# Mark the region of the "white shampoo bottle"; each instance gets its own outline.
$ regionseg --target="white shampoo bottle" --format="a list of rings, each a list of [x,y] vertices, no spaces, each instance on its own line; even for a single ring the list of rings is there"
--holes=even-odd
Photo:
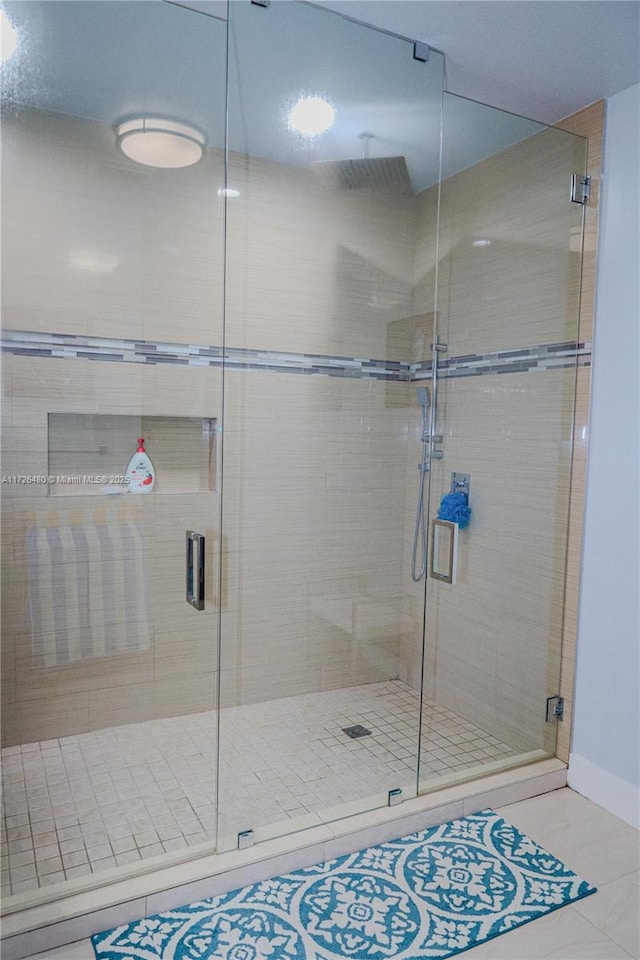
[[[137,451],[130,460],[126,470],[126,476],[129,482],[129,491],[133,493],[149,493],[153,490],[155,483],[155,471],[152,463],[144,448],[144,438],[139,438]]]

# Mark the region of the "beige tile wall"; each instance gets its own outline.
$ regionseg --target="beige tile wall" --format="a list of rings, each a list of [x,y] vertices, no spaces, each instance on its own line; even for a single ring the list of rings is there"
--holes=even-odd
[[[242,194],[228,201],[227,228],[228,252],[226,330],[228,345],[258,349],[406,360],[407,320],[414,313],[413,264],[417,209],[415,197],[390,190],[368,191],[335,191],[325,188],[308,169],[231,155],[228,182]],[[435,219],[427,226],[435,233]]]
[[[536,134],[445,181],[442,186],[439,253],[439,333],[457,355],[485,353],[575,338],[580,277],[579,258],[582,209],[568,200],[571,171],[584,169],[585,141],[552,128]],[[474,239],[489,239],[492,245],[476,249]]]
[[[153,643],[149,652],[38,672],[31,662],[31,636],[25,628],[25,532],[30,523],[64,522],[81,510],[84,523],[119,523],[120,502],[53,504],[36,489],[6,489],[3,528],[8,555],[3,681],[7,743],[213,706],[217,663],[215,620],[218,603],[223,608],[222,698],[230,704],[400,676],[420,686],[424,585],[410,582],[410,562],[420,450],[414,385],[260,372],[228,372],[226,381],[222,595],[217,591],[218,492],[134,502],[148,539],[153,599]],[[207,343],[221,342],[221,326],[219,157],[181,174],[178,188],[166,171],[144,171],[115,154],[101,125],[27,112],[4,141],[7,183],[17,198],[3,219],[11,234],[5,325],[22,328]],[[450,469],[471,470],[476,518],[462,540],[460,585],[453,590],[430,583],[427,692],[522,749],[540,745],[539,700],[557,663],[555,650],[563,544],[571,374],[567,371],[446,382],[440,395],[447,422],[446,459],[433,470],[433,505],[447,488]],[[322,189],[308,172],[232,156],[230,181],[242,194],[228,205],[229,270],[226,341],[233,346],[402,359],[429,357],[434,282],[436,190],[415,198],[338,196]],[[568,339],[577,294],[573,210],[567,213],[565,171],[575,160],[576,147],[551,131],[460,174],[443,187],[440,328],[456,355]],[[156,416],[215,417],[220,414],[221,379],[215,370],[8,358],[5,367],[6,472],[46,472],[46,415],[50,410]],[[184,604],[182,571],[185,528],[194,526],[208,532],[208,611],[198,615]],[[493,247],[478,252],[469,241],[492,230]],[[39,178],[38,155],[56,159]],[[25,268],[27,252],[36,265],[31,276]],[[75,248],[96,253],[71,260]],[[529,176],[530,193],[519,186]]]
[[[228,604],[222,619],[221,703],[239,703],[398,677],[398,646],[406,618],[401,573],[405,518],[408,394],[406,384],[367,380],[229,372],[226,379],[224,476],[224,594]],[[309,171],[232,156],[228,182],[242,194],[228,204],[229,259],[226,339],[232,345],[287,351],[406,360],[423,354],[434,262],[436,209],[431,196],[424,199],[384,191],[355,193],[327,191]],[[420,284],[415,284],[416,234],[420,230]]]
[[[2,485],[2,610],[3,742],[8,745],[67,735],[111,725],[213,708],[217,701],[217,566],[219,493],[215,491],[181,494],[46,497],[42,487]],[[56,646],[50,624],[30,616],[29,601],[33,577],[43,586],[53,575],[53,564],[30,565],[26,548],[29,529],[82,527],[90,537],[104,527],[116,541],[122,523],[136,524],[143,540],[137,559],[147,568],[150,643],[142,650],[59,665],[40,666],[33,653]],[[3,449],[3,474],[47,473],[46,419],[48,410],[82,413],[88,410],[110,412],[110,406],[97,405],[97,397],[126,396],[132,371],[129,366],[60,359],[3,358],[3,388],[10,399],[2,406],[9,437],[20,434],[30,438],[31,450]],[[139,414],[191,418],[215,415],[219,411],[220,373],[214,370],[134,366],[134,377],[140,390]],[[184,601],[184,539],[187,526],[204,532],[207,539],[206,610],[198,613]],[[60,561],[68,584],[88,575],[84,564],[67,553]],[[117,561],[111,561],[113,577],[122,579],[124,571]],[[78,622],[81,611],[67,608],[68,622]],[[90,582],[99,583],[104,570],[89,571]],[[134,597],[146,622],[144,606],[134,585]],[[132,629],[131,622],[118,624],[125,637]],[[104,616],[108,623],[114,615],[105,609]]]
[[[591,380],[591,367],[579,369],[577,378],[573,457],[571,475],[571,492],[563,634],[563,652],[560,682],[560,691],[565,700],[565,720],[559,727],[556,754],[565,762],[569,762],[577,631],[577,619],[580,579],[588,429]],[[580,296],[579,340],[592,340],[595,309],[595,283],[598,234],[598,209],[602,163],[602,152],[605,115],[605,101],[600,100],[562,121],[558,127],[586,138],[588,143],[587,172],[591,179],[591,196],[585,210],[582,274]]]
[[[200,493],[182,496],[167,492],[167,470],[160,456],[156,492],[144,500],[73,495],[44,498],[42,488],[5,487],[4,732],[8,744],[214,706],[217,666],[216,613],[223,606],[222,683],[223,703],[245,702],[397,676],[403,602],[400,578],[404,515],[407,395],[405,384],[252,372],[227,374],[222,596],[217,596],[218,488],[207,493],[199,471],[193,485]],[[28,110],[9,120],[3,143],[5,206],[4,326],[23,329],[209,344],[222,342],[220,157],[214,152],[203,165],[175,173],[138,168],[115,152],[107,126]],[[337,195],[323,189],[309,172],[232,156],[230,182],[242,191],[228,206],[228,293],[226,342],[234,346],[394,359],[420,355],[422,316],[428,296],[413,297],[413,252],[418,206],[408,198]],[[152,596],[152,638],[149,650],[63,666],[34,666],[32,644],[53,644],[56,638],[35,636],[28,614],[29,576],[25,543],[29,527],[106,524],[113,533],[124,516],[143,527]],[[214,369],[5,357],[4,473],[47,473],[47,413],[122,415],[140,418],[152,458],[162,417],[220,417],[222,379]],[[184,602],[184,532],[189,526],[208,534],[207,612],[195,613]],[[80,436],[55,439],[56,448],[69,447],[69,473],[83,465]],[[436,233],[434,209],[419,224],[424,237]],[[163,440],[175,421],[164,420]],[[55,473],[66,460],[58,453]]]
[[[225,610],[222,623],[222,702],[245,702],[396,677],[398,672],[398,640],[401,609],[401,564],[404,512],[405,384],[340,378],[271,375],[259,372],[227,373],[224,464]]]
[[[223,201],[215,193],[223,182],[223,156],[212,149],[201,163],[178,172],[138,166],[117,152],[111,125],[21,107],[17,115],[8,111],[3,118],[3,324],[6,328],[169,341],[204,343],[220,342],[222,319],[222,278],[221,274]]]
[[[433,466],[432,509],[448,489],[451,469],[471,473],[473,521],[460,535],[457,585],[431,584],[427,622],[426,677],[434,698],[464,716],[473,716],[480,727],[523,751],[544,747],[553,752],[555,728],[544,723],[546,698],[551,695],[550,682],[558,685],[570,464],[570,412],[575,374],[572,369],[444,381],[439,407],[446,421],[445,459]]]
[[[399,647],[400,677],[418,690],[422,681],[422,658],[425,599],[425,580],[415,584],[412,579],[412,553],[419,485],[418,463],[421,459],[421,413],[416,398],[416,384],[407,385],[407,418],[408,430],[404,474],[405,504],[402,567],[402,617]],[[430,345],[433,339],[433,308],[435,292],[436,236],[428,226],[437,219],[438,201],[438,188],[432,188],[420,194],[414,259],[415,269],[416,322],[409,346],[409,357],[413,363],[431,357]],[[425,497],[428,489],[425,484]]]
[[[432,469],[431,512],[435,516],[441,496],[449,490],[451,470],[470,473],[474,521],[460,536],[458,584],[451,586],[429,581],[424,692],[520,750],[555,749],[556,726],[544,723],[545,699],[558,689],[564,614],[564,587],[575,369],[441,380],[438,411],[445,455]],[[440,225],[439,334],[449,346],[448,357],[576,339],[578,326],[580,209],[568,201],[569,177],[584,167],[584,142],[552,130],[537,135],[449,179],[442,185]],[[417,687],[420,678],[421,626],[419,618],[408,616],[400,650],[402,676]],[[415,496],[408,495],[404,561],[404,584],[409,583],[410,533],[414,522]],[[417,485],[415,464],[409,456],[407,489]],[[405,601],[419,611],[421,593],[414,588]],[[490,247],[473,248],[473,239],[490,238]],[[419,457],[419,443],[414,443],[414,461]]]

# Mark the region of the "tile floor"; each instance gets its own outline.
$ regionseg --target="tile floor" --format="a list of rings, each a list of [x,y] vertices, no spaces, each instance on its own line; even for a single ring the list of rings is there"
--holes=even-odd
[[[600,888],[596,894],[464,953],[465,960],[605,960],[627,960],[640,957],[639,907],[640,850],[637,830],[566,788],[548,794],[499,808],[498,812],[566,862],[574,870]],[[89,939],[32,956],[26,960],[95,960]]]
[[[4,790],[2,892],[17,894],[212,841],[214,834],[216,779],[216,719],[214,713],[199,714],[118,727],[3,750]],[[220,850],[235,846],[238,831],[264,828],[284,820],[298,821],[297,827],[324,809],[361,800],[399,786],[414,786],[419,701],[417,692],[401,681],[387,681],[223,710],[221,721]],[[421,777],[435,777],[516,755],[513,749],[442,707],[426,704],[423,710],[424,743],[421,761]],[[370,736],[352,741],[341,728],[361,723],[373,732]]]

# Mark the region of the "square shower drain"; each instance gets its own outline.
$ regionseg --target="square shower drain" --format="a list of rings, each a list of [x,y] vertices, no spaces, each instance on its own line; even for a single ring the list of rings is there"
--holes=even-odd
[[[343,732],[347,734],[351,738],[355,739],[371,735],[371,731],[365,727],[361,725],[356,725],[346,728],[342,728]]]

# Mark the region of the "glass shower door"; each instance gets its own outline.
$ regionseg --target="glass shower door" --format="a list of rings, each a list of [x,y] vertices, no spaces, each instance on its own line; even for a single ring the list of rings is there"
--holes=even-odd
[[[440,194],[437,312],[437,404],[434,449],[443,452],[430,463],[430,544],[420,781],[422,791],[555,754],[557,721],[547,718],[547,700],[558,694],[561,649],[576,370],[590,347],[577,343],[583,206],[570,201],[571,175],[584,176],[587,146],[582,138],[446,93],[443,111],[443,167]],[[429,351],[416,374],[424,383],[432,384],[434,355]],[[448,582],[454,537],[456,542],[454,582]],[[466,527],[465,498],[472,512]]]
[[[408,587],[411,529],[406,517],[407,456],[415,457],[407,438],[410,362],[433,312],[433,267],[416,269],[415,250],[435,247],[436,207],[429,207],[418,225],[419,193],[438,176],[443,57],[415,58],[412,44],[303,3],[230,4],[229,150],[227,172],[227,236],[223,538],[223,602],[221,623],[219,849],[226,849],[388,803],[390,790],[415,795],[420,672],[411,659],[422,622],[423,598]]]
[[[10,910],[94,885],[214,848],[215,825],[219,507],[218,435],[221,413],[223,230],[224,138],[226,22],[163,2],[62,3],[6,3],[19,40],[14,57],[3,64],[2,183],[3,254],[2,711],[4,790],[3,909]],[[203,589],[193,605],[186,602],[186,531],[204,536]],[[141,439],[151,460],[154,480],[134,495],[123,475]],[[191,127],[184,154],[169,135],[149,132],[174,129]],[[201,142],[205,153],[193,166],[176,161],[195,159]],[[202,539],[193,558],[197,570]]]

